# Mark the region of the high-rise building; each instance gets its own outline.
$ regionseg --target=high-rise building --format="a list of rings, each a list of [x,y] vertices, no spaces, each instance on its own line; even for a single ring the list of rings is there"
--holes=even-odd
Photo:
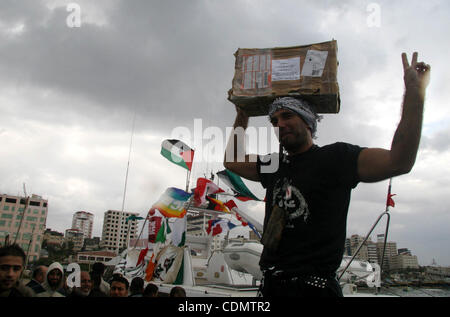
[[[0,196],[0,245],[4,245],[7,239],[9,243],[17,243],[28,255],[28,262],[37,261],[39,257],[45,229],[48,210],[48,201],[37,195],[33,195],[27,198],[25,197],[2,194]]]
[[[371,263],[378,263],[377,244],[371,241],[368,241],[367,243],[368,257],[368,261]]]
[[[386,244],[384,254],[384,259],[382,259],[383,257],[384,242],[385,236],[384,234],[378,234],[377,237],[377,243],[376,241],[377,250],[378,262],[380,265],[383,264],[383,268],[381,269],[387,269],[389,270],[391,266],[391,258],[397,255],[398,253],[397,246],[396,242],[386,242]]]
[[[100,246],[103,249],[117,253],[118,249],[125,248],[130,240],[137,238],[137,220],[130,220],[126,223],[126,219],[131,216],[138,216],[138,213],[124,212],[113,210],[109,210],[104,213],[104,217],[102,235]]]
[[[82,232],[85,239],[88,238],[92,238],[92,234],[93,226],[94,215],[92,213],[84,211],[78,211],[73,215],[72,224],[72,229],[77,229],[81,232]]]

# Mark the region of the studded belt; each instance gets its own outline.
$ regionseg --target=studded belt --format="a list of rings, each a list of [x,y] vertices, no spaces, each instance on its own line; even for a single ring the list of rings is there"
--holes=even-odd
[[[283,271],[266,271],[267,276],[273,283],[280,284],[296,283],[298,282],[306,284],[306,285],[323,289],[327,287],[329,281],[330,281],[331,277],[327,277],[318,275],[297,275],[287,274]]]

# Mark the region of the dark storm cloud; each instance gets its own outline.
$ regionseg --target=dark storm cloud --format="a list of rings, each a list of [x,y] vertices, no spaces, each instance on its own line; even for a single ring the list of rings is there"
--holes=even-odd
[[[66,24],[67,12],[64,5],[49,10],[39,2],[35,4],[36,12],[5,4],[17,21],[22,20],[25,25],[25,31],[13,39],[4,38],[0,47],[3,53],[0,67],[3,71],[3,80],[55,91],[70,99],[80,98],[91,102],[85,103],[58,105],[80,113],[88,113],[86,107],[92,108],[93,104],[110,112],[135,110],[153,125],[170,120],[173,125],[184,123],[186,118],[203,117],[209,114],[221,118],[225,115],[233,116],[234,108],[226,99],[233,75],[234,58],[233,54],[238,47],[247,46],[265,47],[276,44],[293,45],[292,39],[287,32],[279,32],[289,27],[289,23],[279,20],[286,11],[278,10],[272,18],[278,22],[270,27],[266,23],[269,16],[263,9],[258,16],[257,7],[246,2],[230,1],[224,6],[217,2],[199,1],[118,1],[116,7],[110,10],[106,25],[83,23],[80,28],[69,28]],[[305,21],[305,29],[299,30],[298,41],[312,40],[316,32],[308,27],[308,17],[303,10],[298,17]],[[15,19],[11,18],[7,22],[11,23]]]

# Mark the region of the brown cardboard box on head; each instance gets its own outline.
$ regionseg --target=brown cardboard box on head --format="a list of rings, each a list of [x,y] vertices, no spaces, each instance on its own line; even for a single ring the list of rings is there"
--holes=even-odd
[[[228,98],[231,102],[240,107],[250,116],[268,115],[268,105],[278,97],[287,96],[300,97],[310,102],[317,113],[338,113],[340,108],[339,87],[337,81],[337,41],[332,41],[308,45],[278,48],[254,49],[238,49],[236,53],[235,72],[231,88],[228,93]]]

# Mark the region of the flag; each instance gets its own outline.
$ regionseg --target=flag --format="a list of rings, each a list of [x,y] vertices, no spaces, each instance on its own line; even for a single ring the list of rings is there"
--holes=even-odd
[[[387,202],[386,205],[388,206],[395,207],[395,203],[393,199],[391,198],[397,194],[391,194],[389,193],[387,198]]]
[[[263,238],[262,237],[261,235],[256,228],[257,227],[253,227],[255,226],[249,222],[248,223],[249,227],[250,227],[255,234],[256,234],[259,239]]]
[[[217,173],[217,174],[221,180],[227,184],[235,193],[235,198],[244,201],[253,200],[260,201],[247,187],[239,176],[230,171],[226,169]]]
[[[230,200],[225,203],[223,204],[230,210],[234,209],[232,208],[237,208],[237,207],[236,203],[232,200]]]
[[[142,263],[144,263],[145,256],[146,256],[149,249],[148,247],[146,248],[141,250],[139,255],[138,260],[136,264],[136,266],[138,266]]]
[[[167,226],[165,222],[163,222],[157,234],[155,239],[155,243],[162,242],[160,243],[164,243],[166,242],[167,230]]]
[[[186,203],[193,194],[191,194],[179,189],[171,187],[167,189],[157,202],[152,206],[152,209],[158,209],[164,217],[173,217],[182,218],[187,213],[184,207]]]
[[[155,255],[154,253],[153,253],[147,265],[145,272],[145,280],[148,282],[150,282],[152,279],[155,266],[155,261],[153,260]]]
[[[144,219],[143,217],[135,216],[136,215],[132,215],[126,218],[126,222],[127,224],[129,220],[140,220]]]
[[[232,229],[237,226],[228,220],[222,219],[215,219],[213,220],[209,220],[208,223],[207,233],[210,234],[212,233],[212,236],[218,235],[218,234],[227,232],[228,231]]]
[[[207,204],[206,197],[206,196],[218,193],[224,192],[224,190],[223,190],[217,186],[214,182],[205,178],[198,178],[196,187],[194,190],[194,205],[197,207]]]
[[[252,230],[258,237],[260,239],[261,239],[261,235],[253,224],[249,222],[241,216],[238,212],[239,208],[238,210],[236,203],[232,200],[230,200],[223,204],[228,207],[227,208],[235,213],[236,218],[240,221],[243,226],[249,226]]]
[[[392,206],[390,207],[395,207],[395,203],[393,199],[391,198],[397,194],[391,194],[391,181],[390,179],[388,190],[388,194],[387,196],[386,207]]]
[[[159,231],[160,231],[162,224],[163,217],[159,214],[160,215],[155,215],[155,210],[153,209],[149,211],[149,215],[152,215],[149,217],[148,226],[148,241],[151,243],[156,243],[156,239]]]
[[[206,197],[206,200],[210,202],[206,208],[212,210],[224,212],[229,213],[230,211],[226,205],[221,201],[217,199],[210,197]]]
[[[190,171],[191,171],[193,162],[194,152],[191,148],[182,142],[178,140],[171,139],[167,139],[162,142],[161,154],[167,159],[172,162]]]

